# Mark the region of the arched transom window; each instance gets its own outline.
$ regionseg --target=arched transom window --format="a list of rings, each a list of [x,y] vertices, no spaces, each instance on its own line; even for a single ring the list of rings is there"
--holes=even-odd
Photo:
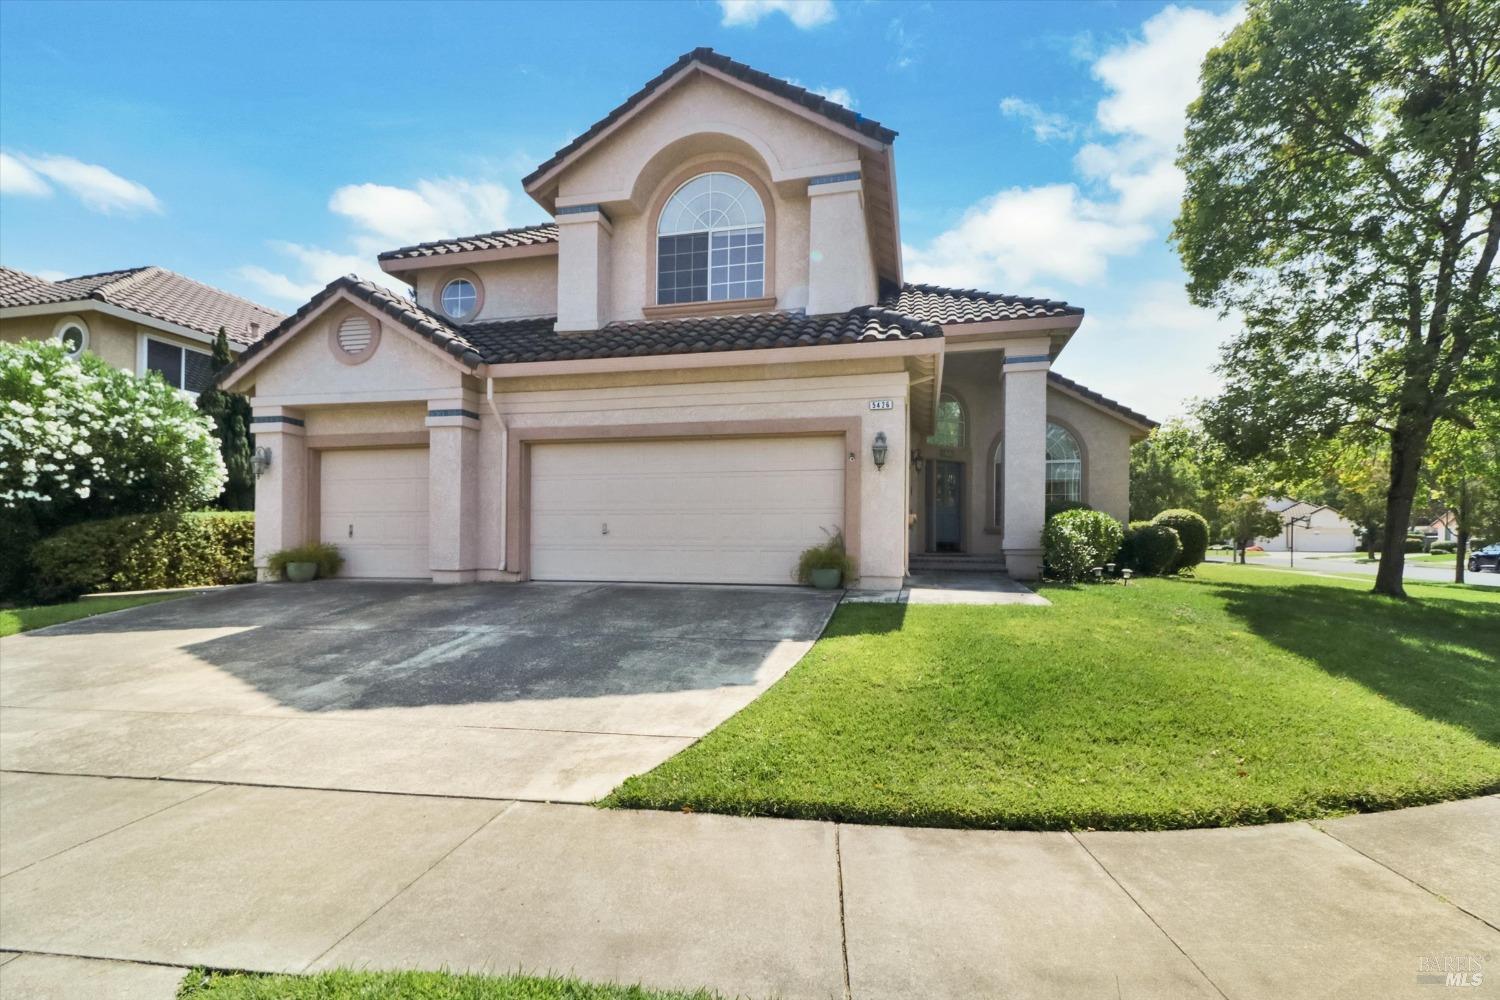
[[[1082,489],[1083,467],[1082,452],[1074,435],[1062,426],[1048,422],[1046,436],[1046,460],[1045,501],[1048,505],[1059,502],[1083,502]]]
[[[680,186],[667,202],[658,220],[657,304],[668,304],[758,298],[765,294],[765,208],[755,190],[742,178],[722,171],[701,174]]]
[[[953,395],[944,391],[940,398],[937,414],[935,431],[928,439],[929,444],[943,448],[957,448],[964,447],[967,441],[967,422],[965,409],[961,401]]]

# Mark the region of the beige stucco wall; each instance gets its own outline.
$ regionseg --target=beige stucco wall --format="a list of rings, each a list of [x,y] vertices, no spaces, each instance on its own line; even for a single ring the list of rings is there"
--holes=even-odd
[[[0,318],[0,341],[43,340],[52,338],[64,318],[69,317],[81,320],[88,330],[88,350],[115,367],[134,373],[138,365],[138,337],[147,334],[154,338],[201,351],[210,349],[205,343],[92,310],[81,310],[76,312]]]
[[[549,254],[498,261],[482,262],[462,267],[425,269],[413,273],[418,304],[442,313],[439,297],[442,288],[454,277],[477,279],[483,288],[483,301],[476,320],[524,318],[555,315],[557,308],[558,257]]]
[[[1129,462],[1131,429],[1110,415],[1055,388],[1048,388],[1048,420],[1064,425],[1075,434],[1084,452],[1084,499],[1088,505],[1123,522],[1129,519]]]

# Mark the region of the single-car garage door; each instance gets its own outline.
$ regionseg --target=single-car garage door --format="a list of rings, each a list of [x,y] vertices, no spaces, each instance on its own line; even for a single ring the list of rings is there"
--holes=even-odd
[[[799,553],[844,524],[844,444],[841,436],[538,444],[531,447],[531,575],[533,579],[790,584]]]
[[[320,540],[336,544],[346,561],[340,575],[370,578],[425,578],[431,576],[428,539],[428,450],[423,448],[326,451],[321,454]]]

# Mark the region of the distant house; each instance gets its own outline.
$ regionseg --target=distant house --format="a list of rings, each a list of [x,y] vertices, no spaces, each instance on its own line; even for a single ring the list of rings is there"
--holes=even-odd
[[[1357,551],[1360,534],[1356,526],[1331,507],[1283,498],[1273,498],[1266,501],[1267,508],[1281,515],[1283,529],[1277,536],[1257,539],[1257,544],[1268,551],[1285,551],[1294,547],[1296,551],[1339,552]],[[1306,519],[1289,528],[1286,523],[1295,517]]]
[[[283,320],[283,314],[159,267],[141,267],[52,281],[12,268],[0,266],[0,341],[57,339],[73,354],[90,351],[116,367],[140,375],[155,370],[177,389],[196,394],[209,386],[212,342],[220,328],[224,328],[232,353],[238,354]]]
[[[1449,542],[1456,541],[1458,536],[1457,515],[1451,510],[1445,512],[1422,527],[1422,532],[1437,542]]]

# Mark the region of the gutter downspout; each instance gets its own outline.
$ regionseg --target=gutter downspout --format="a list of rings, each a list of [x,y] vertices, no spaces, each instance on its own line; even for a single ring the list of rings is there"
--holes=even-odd
[[[486,375],[486,399],[488,407],[500,428],[500,464],[502,472],[502,487],[499,502],[500,517],[499,534],[499,563],[497,569],[502,573],[506,571],[507,535],[507,512],[506,508],[508,488],[505,478],[508,473],[508,427],[495,402],[493,386],[493,377]]]

